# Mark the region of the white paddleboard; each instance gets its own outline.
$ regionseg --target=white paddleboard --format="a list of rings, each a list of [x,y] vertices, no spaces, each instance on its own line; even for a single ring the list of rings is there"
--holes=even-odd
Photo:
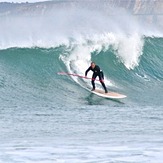
[[[104,90],[97,89],[93,91],[92,92],[89,88],[85,88],[83,85],[82,87],[86,89],[92,93],[93,93],[101,97],[113,99],[120,99],[128,97],[125,95],[114,92],[109,92],[108,90],[108,94],[107,92],[106,94]],[[79,77],[80,78],[91,79],[93,78],[89,78],[81,75],[68,73],[66,72],[59,72],[56,74],[61,75],[69,75]]]
[[[125,95],[114,92],[109,92],[108,90],[108,94],[107,92],[106,94],[104,90],[96,89],[94,91],[88,90],[91,92],[101,97],[113,99],[120,99],[128,97]]]

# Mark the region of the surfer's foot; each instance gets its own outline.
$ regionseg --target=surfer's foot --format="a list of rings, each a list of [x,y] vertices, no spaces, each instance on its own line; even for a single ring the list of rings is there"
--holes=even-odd
[[[95,91],[94,87],[91,91]]]
[[[105,89],[105,93],[108,93],[107,89],[106,91]]]

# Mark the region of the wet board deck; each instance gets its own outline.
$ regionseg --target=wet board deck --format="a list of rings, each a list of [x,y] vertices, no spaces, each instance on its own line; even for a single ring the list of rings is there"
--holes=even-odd
[[[106,94],[104,90],[97,89],[93,91],[89,90],[91,92],[101,97],[113,99],[120,99],[128,97],[125,95],[114,92],[109,92],[108,90],[108,94],[107,92]]]

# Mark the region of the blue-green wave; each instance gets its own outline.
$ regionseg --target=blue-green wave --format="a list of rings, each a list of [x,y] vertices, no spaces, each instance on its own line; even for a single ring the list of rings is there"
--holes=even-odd
[[[75,52],[68,47],[63,45],[55,48],[41,48],[37,47],[33,48],[11,48],[0,51],[0,78],[1,100],[5,103],[11,102],[15,103],[20,100],[24,100],[31,97],[37,104],[37,99],[47,99],[51,101],[55,101],[62,104],[64,100],[74,103],[80,98],[80,93],[76,92],[79,87],[82,97],[89,92],[84,90],[77,81],[69,76],[60,76],[56,73],[62,71],[67,72],[71,70],[76,73],[80,73],[73,65],[66,64],[64,57],[71,59],[71,54]],[[103,70],[107,81],[108,80],[112,83],[107,85],[109,90],[118,91],[127,95],[128,97],[126,100],[130,103],[134,103],[150,105],[155,104],[162,105],[163,79],[163,71],[162,67],[163,63],[163,48],[163,38],[144,38],[143,54],[139,58],[139,63],[134,69],[128,69],[117,55],[115,50],[111,47],[106,50],[102,49],[99,51],[94,50],[91,54],[91,60],[95,61]],[[63,100],[63,93],[68,98]]]

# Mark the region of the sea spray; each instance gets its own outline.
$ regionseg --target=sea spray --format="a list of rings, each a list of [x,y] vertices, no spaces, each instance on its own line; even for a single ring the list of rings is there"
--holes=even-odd
[[[98,8],[99,3],[95,2],[94,7],[89,7],[89,3],[86,3],[83,8],[79,5],[64,5],[59,8],[58,9],[55,5],[48,11],[39,15],[32,16],[32,15],[25,16],[17,15],[12,16],[10,15],[2,17],[1,16],[0,36],[1,34],[0,43],[0,48],[2,49],[14,47],[41,47],[46,48],[64,46],[68,47],[68,55],[64,56],[69,63],[65,63],[67,66],[68,71],[78,71],[79,73],[83,73],[83,70],[88,66],[92,59],[92,55],[96,52],[111,50],[112,50],[115,56],[125,65],[127,69],[133,69],[139,65],[140,57],[143,52],[143,44],[144,30],[140,27],[142,26],[138,20],[133,16],[127,12],[117,7],[113,8],[114,14],[108,13],[106,8]],[[80,64],[81,69],[76,67]],[[73,2],[70,4],[76,4]],[[73,63],[73,66],[69,65]]]

